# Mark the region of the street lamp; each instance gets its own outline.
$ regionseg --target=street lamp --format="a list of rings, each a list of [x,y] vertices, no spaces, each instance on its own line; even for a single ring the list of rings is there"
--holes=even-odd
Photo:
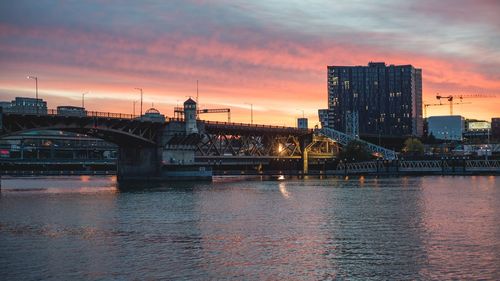
[[[36,92],[36,112],[38,115],[38,105],[39,107],[38,100],[38,78],[35,76],[27,76],[27,79],[31,79],[35,80]]]
[[[143,100],[143,89],[141,88],[135,88],[135,89],[140,91],[141,98],[140,99],[140,116],[142,117]]]
[[[85,95],[89,94],[89,92],[84,92],[86,93],[82,93],[82,108],[84,109],[85,108],[84,101]]]
[[[133,103],[133,116],[135,116],[135,107],[136,103],[140,100],[134,100]]]
[[[244,103],[250,105],[251,113],[251,124],[253,124],[253,104],[251,103]]]

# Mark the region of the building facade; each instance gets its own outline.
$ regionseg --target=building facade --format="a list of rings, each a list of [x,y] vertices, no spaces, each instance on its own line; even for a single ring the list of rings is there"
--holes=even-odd
[[[422,70],[415,68],[411,65],[387,65],[382,62],[371,62],[366,66],[327,66],[328,103],[327,118],[326,122],[328,127],[348,133],[355,127],[361,136],[421,136],[423,132],[422,105]],[[325,110],[319,112],[325,119]]]
[[[300,129],[307,129],[308,127],[308,119],[306,118],[298,118],[297,121],[297,127]]]
[[[39,99],[24,97],[16,97],[13,101],[9,102],[0,102],[0,106],[4,112],[18,113],[31,114],[47,114],[48,110],[47,109],[47,103],[43,99]]]
[[[427,118],[428,122],[428,129],[429,135],[433,135],[437,139],[447,141],[462,141],[465,125],[465,121],[463,117],[458,115],[453,115],[449,116],[432,116]]]
[[[491,133],[492,137],[498,140],[500,140],[500,117],[496,118],[492,118],[491,121]]]

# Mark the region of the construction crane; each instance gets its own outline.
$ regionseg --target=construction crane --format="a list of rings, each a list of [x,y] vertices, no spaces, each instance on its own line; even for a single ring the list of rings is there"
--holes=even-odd
[[[436,95],[436,99],[438,99],[441,105],[441,99],[447,99],[447,100],[449,103],[450,111],[450,115],[453,115],[453,104],[463,104],[462,100],[465,98],[480,98],[493,97],[490,95],[479,94],[463,95],[453,95],[443,96],[438,93]],[[461,101],[458,103],[453,103],[454,99],[458,99],[457,98]]]
[[[427,118],[427,107],[432,106],[443,106],[446,104],[439,103],[435,103],[433,104],[424,104],[424,118]],[[463,104],[471,104],[471,102],[462,102],[458,103],[453,103],[454,105]]]
[[[222,108],[218,109],[201,109],[197,110],[197,115],[201,114],[210,113],[227,113],[229,124],[231,121],[230,108]],[[182,107],[175,107],[174,110],[174,117],[179,119],[184,117],[184,108]]]

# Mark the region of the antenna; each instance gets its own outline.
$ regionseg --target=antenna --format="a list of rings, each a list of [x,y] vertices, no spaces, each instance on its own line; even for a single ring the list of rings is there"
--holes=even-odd
[[[200,108],[199,101],[199,93],[198,80],[195,82],[197,82],[197,86],[196,99],[196,104],[197,108]],[[199,116],[197,110],[196,113],[196,119],[199,119]]]
[[[195,82],[197,82],[197,86],[196,97],[196,102],[198,106],[199,98],[199,93],[198,80]]]

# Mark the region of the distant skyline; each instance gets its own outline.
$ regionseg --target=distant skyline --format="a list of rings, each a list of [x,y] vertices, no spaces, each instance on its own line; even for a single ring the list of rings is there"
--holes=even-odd
[[[455,106],[453,112],[469,118],[486,119],[500,115],[500,2],[495,0],[346,1],[231,1],[20,1],[0,1],[0,100],[10,100],[17,96],[34,97],[34,81],[26,79],[27,74],[39,77],[39,96],[48,102],[50,109],[62,105],[81,105],[81,94],[86,92],[85,105],[90,110],[132,113],[133,102],[140,97],[137,87],[144,89],[144,111],[152,105],[168,116],[173,116],[173,108],[191,96],[196,97],[196,80],[199,80],[200,103],[202,108],[231,107],[233,122],[250,122],[250,104],[253,104],[254,123],[296,125],[295,118],[302,116],[302,109],[313,127],[318,122],[317,109],[327,108],[327,65],[365,65],[371,61],[382,61],[388,64],[410,64],[423,70],[423,103],[436,103],[435,94],[488,94],[496,97],[464,100],[472,103]],[[448,106],[427,108],[427,116],[448,114]],[[227,115],[206,115],[207,119],[225,121]]]

